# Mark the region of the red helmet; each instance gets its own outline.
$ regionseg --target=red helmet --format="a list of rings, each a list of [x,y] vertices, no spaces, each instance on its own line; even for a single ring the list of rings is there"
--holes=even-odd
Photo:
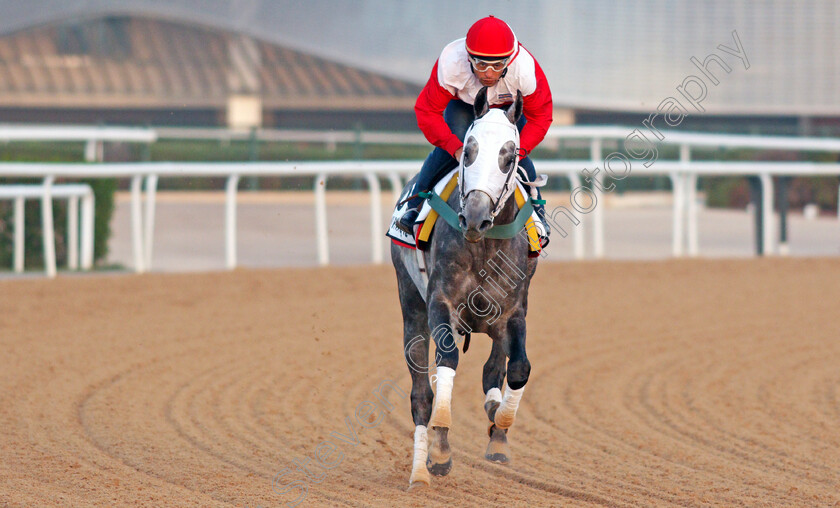
[[[468,31],[466,38],[466,48],[468,53],[474,56],[493,59],[510,57],[515,51],[518,43],[515,35],[507,23],[491,15],[475,22]]]

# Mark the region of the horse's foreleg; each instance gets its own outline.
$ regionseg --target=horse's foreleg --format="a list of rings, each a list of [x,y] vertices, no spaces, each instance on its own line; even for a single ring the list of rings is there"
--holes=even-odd
[[[432,408],[433,395],[428,376],[428,363],[429,339],[427,335],[418,334],[411,338],[410,331],[415,328],[406,325],[405,330],[404,348],[406,361],[412,378],[411,403],[412,416],[415,425],[413,458],[409,490],[424,484],[428,486],[431,480],[426,464],[428,453],[427,425],[430,419]],[[425,320],[420,327],[425,329]]]
[[[530,373],[530,363],[527,358],[525,347],[525,338],[526,332],[524,316],[519,315],[510,319],[507,325],[507,334],[509,357],[507,369],[507,378],[505,390],[501,403],[494,416],[495,426],[501,429],[508,429],[514,422],[516,413]]]
[[[404,356],[412,378],[411,401],[411,411],[415,426],[412,468],[409,489],[422,485],[429,485],[431,480],[426,464],[428,447],[427,440],[427,428],[432,410],[433,393],[429,381],[429,332],[425,302],[402,264],[395,263],[403,315],[404,335]],[[397,257],[392,250],[392,257]]]
[[[486,395],[484,408],[490,421],[493,422],[495,412],[501,401],[501,386],[506,374],[506,358],[500,340],[493,340],[490,355],[483,368],[483,390]]]
[[[491,424],[488,429],[488,434],[490,438],[486,451],[485,456],[490,461],[505,463],[509,461],[510,454],[506,436],[507,430],[496,427],[494,420],[495,414],[501,403],[502,399],[500,388],[505,377],[506,371],[506,357],[500,340],[493,340],[491,352],[483,370],[483,388],[486,395],[484,408]]]
[[[429,310],[429,320],[436,346],[436,375],[434,404],[430,421],[429,448],[427,467],[432,474],[443,476],[449,473],[452,466],[451,451],[448,441],[448,431],[451,426],[451,401],[455,375],[455,371],[458,361],[458,349],[450,322],[449,307],[443,302],[433,300]]]
[[[448,441],[448,431],[451,424],[451,398],[455,372],[452,368],[444,367],[438,367],[436,374],[437,378],[434,408],[430,422],[429,443],[427,465],[428,471],[437,476],[446,476],[450,471],[452,466],[451,451]]]
[[[451,404],[452,392],[454,385],[455,370],[447,367],[438,367],[436,371],[435,393],[433,411],[431,416],[430,425],[434,427],[448,428],[451,427]]]
[[[514,421],[522,395],[524,392],[524,386],[518,389],[513,389],[507,384],[504,395],[500,405],[495,414],[494,419],[495,426],[505,430],[511,427]]]
[[[414,450],[410,480],[409,490],[425,485],[429,486],[431,482],[431,478],[426,464],[428,455],[428,443],[427,428],[424,424],[415,426],[414,443]]]

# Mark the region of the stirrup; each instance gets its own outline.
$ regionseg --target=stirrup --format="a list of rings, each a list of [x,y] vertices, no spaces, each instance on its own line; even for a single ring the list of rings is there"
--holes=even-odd
[[[540,217],[539,220],[535,221],[535,224],[537,231],[538,240],[542,249],[544,249],[549,243],[550,239],[549,239],[551,231],[549,226],[546,220],[542,217]]]
[[[409,235],[413,237],[414,235],[414,224],[416,220],[419,215],[419,206],[415,208],[408,208],[399,219],[396,223],[397,228]]]

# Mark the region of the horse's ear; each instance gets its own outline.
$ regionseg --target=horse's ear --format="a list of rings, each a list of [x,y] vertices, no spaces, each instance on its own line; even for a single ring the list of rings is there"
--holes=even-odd
[[[522,114],[523,110],[523,99],[521,91],[517,90],[517,94],[515,102],[506,110],[506,115],[509,120],[512,124],[516,125]]]
[[[489,110],[489,104],[487,98],[487,87],[482,87],[478,92],[475,99],[474,104],[474,110],[476,118],[480,118],[486,114]]]

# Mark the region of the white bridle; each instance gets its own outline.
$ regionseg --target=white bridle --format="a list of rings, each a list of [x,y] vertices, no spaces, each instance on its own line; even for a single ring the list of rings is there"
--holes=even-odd
[[[519,132],[516,126],[510,122],[503,109],[492,109],[474,122],[465,134],[465,148],[460,160],[459,181],[462,207],[466,195],[475,190],[483,191],[495,199],[494,208],[491,212],[492,220],[496,217],[515,188],[516,175],[518,171],[519,159]],[[514,163],[506,173],[499,168],[499,155],[504,145],[512,141],[514,145]],[[464,165],[466,154],[466,144],[471,137],[475,139],[478,147],[477,154],[468,166]]]

